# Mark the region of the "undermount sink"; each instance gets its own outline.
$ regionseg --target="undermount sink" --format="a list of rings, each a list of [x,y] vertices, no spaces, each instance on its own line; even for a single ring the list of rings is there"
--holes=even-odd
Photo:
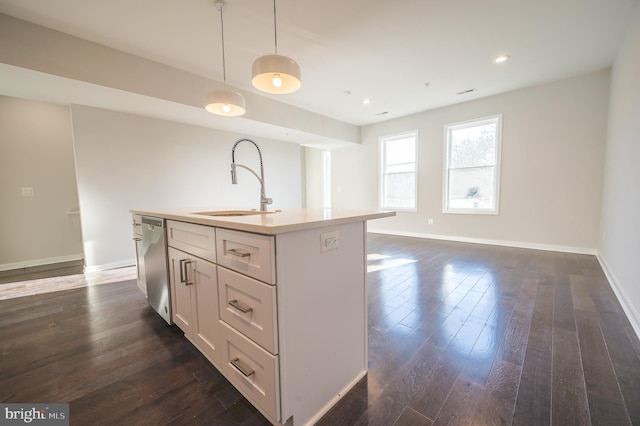
[[[241,216],[256,215],[271,214],[279,211],[269,211],[247,210],[224,210],[222,211],[196,212],[192,213],[197,215],[216,216]]]

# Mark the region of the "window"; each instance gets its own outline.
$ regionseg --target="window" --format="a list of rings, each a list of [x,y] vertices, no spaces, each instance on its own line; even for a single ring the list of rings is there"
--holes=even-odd
[[[475,213],[498,214],[501,128],[501,114],[491,117],[460,123],[445,125],[446,143],[445,155],[444,198],[443,212],[448,213]]]
[[[380,205],[382,209],[387,209],[411,211],[416,211],[417,202],[416,165],[417,131],[395,135],[380,137],[380,157],[381,161],[380,184]]]

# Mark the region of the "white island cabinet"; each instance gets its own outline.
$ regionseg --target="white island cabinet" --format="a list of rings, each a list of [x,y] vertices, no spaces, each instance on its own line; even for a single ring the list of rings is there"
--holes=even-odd
[[[168,263],[172,320],[184,332],[186,337],[213,363],[217,363],[217,343],[219,332],[217,299],[218,295],[218,286],[217,271],[215,263],[215,249],[208,250],[206,246],[213,246],[215,241],[215,228],[174,221],[168,221],[167,225]]]
[[[148,214],[167,219],[168,246],[173,322],[184,331],[185,335],[244,396],[274,424],[299,425],[313,424],[366,374],[367,359],[366,266],[366,220],[394,215],[386,212],[341,212],[322,210],[296,210],[244,216],[204,216],[181,211],[145,211],[135,210],[134,214]],[[191,209],[191,211],[209,211],[213,209]]]

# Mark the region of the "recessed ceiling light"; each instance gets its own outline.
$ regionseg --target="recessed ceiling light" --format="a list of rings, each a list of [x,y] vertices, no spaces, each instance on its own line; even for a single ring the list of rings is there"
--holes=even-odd
[[[369,98],[364,98],[362,102],[366,105],[366,104],[370,104],[371,103],[371,99]]]
[[[510,57],[509,55],[502,55],[498,57],[494,60],[494,63],[502,63],[507,61],[511,58]]]

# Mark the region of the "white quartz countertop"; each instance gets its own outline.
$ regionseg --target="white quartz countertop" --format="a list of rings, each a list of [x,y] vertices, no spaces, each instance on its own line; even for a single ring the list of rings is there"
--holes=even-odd
[[[326,209],[291,209],[273,210],[266,214],[262,213],[242,216],[208,216],[196,212],[243,211],[251,209],[240,209],[232,207],[209,207],[199,207],[172,209],[144,210],[131,209],[131,213],[211,226],[270,235],[328,226],[395,216],[396,212],[388,211],[342,210]]]

